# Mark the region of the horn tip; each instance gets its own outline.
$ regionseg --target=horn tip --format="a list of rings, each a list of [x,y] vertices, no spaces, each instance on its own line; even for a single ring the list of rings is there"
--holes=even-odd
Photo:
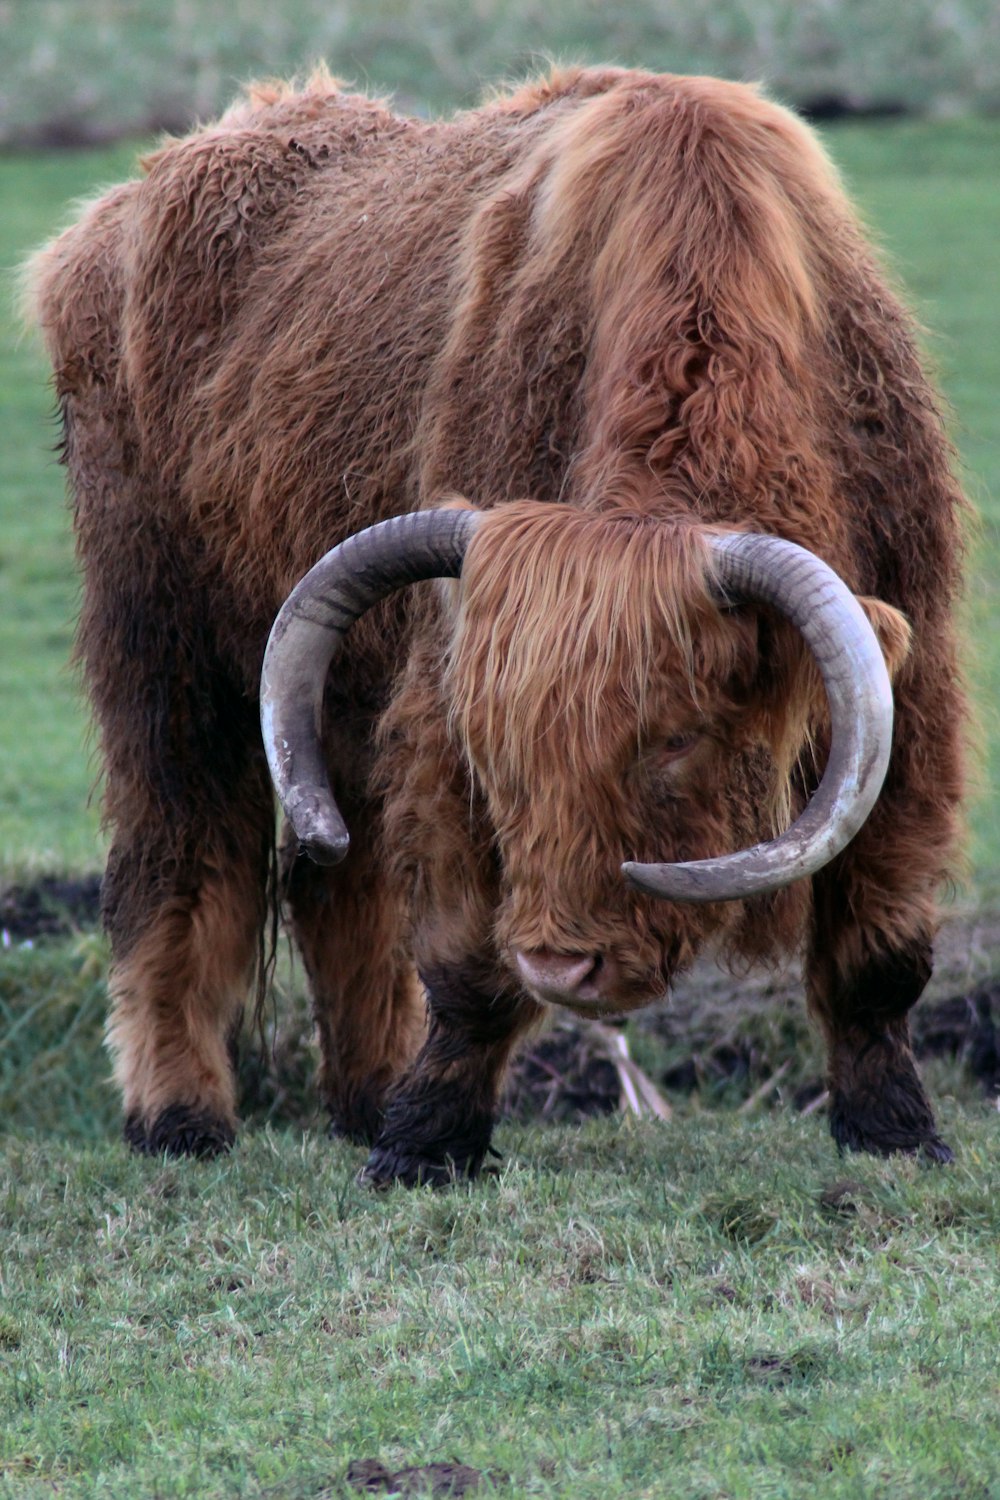
[[[628,861],[621,865],[621,871],[628,884],[645,893],[662,899],[684,902],[704,903],[718,899],[730,899],[729,895],[721,897],[699,878],[701,874],[697,864],[655,864]]]
[[[300,840],[300,848],[315,864],[326,867],[335,866],[343,861],[349,851],[350,841],[346,833],[342,837],[334,838],[317,835]]]
[[[651,894],[659,894],[659,888],[650,875],[650,865],[640,862],[626,861],[620,866],[621,872],[627,882],[634,887]]]

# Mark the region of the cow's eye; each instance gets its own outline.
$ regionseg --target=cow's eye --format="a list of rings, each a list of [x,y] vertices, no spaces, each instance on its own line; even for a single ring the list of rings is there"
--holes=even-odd
[[[656,748],[656,756],[662,763],[667,763],[681,759],[693,749],[700,739],[700,735],[695,730],[666,737],[660,741]]]

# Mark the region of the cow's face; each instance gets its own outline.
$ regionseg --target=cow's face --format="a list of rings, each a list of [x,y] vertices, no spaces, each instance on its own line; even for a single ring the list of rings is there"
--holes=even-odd
[[[597,1014],[633,1009],[656,999],[707,938],[738,915],[732,905],[684,906],[644,895],[628,886],[619,868],[624,860],[673,861],[705,858],[746,846],[772,833],[777,781],[772,756],[761,746],[762,714],[752,699],[758,659],[756,618],[721,612],[707,588],[707,554],[696,530],[527,503],[489,514],[466,560],[449,679],[453,726],[486,800],[501,860],[501,900],[494,935],[512,974],[536,997]]]

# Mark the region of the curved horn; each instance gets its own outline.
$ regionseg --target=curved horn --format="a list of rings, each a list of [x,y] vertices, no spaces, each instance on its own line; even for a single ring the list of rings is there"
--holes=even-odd
[[[322,711],[326,673],[352,623],[380,599],[406,584],[434,577],[458,576],[466,549],[481,516],[468,510],[432,510],[401,515],[351,536],[327,553],[300,581],[282,607],[272,627],[264,657],[261,685],[261,720],[264,744],[274,785],[285,812],[305,851],[319,864],[337,864],[347,853],[350,838],[331,792],[321,741]]]
[[[703,902],[743,898],[777,889],[816,872],[844,848],[861,827],[877,799],[887,771],[892,738],[893,706],[891,686],[880,646],[861,607],[841,579],[812,552],[772,535],[733,534],[709,537],[719,582],[726,595],[771,604],[799,630],[817,663],[828,696],[831,719],[831,750],[821,783],[804,811],[785,833],[771,841],[719,858],[673,864],[624,863],[621,870],[632,884],[649,893],[676,901]]]

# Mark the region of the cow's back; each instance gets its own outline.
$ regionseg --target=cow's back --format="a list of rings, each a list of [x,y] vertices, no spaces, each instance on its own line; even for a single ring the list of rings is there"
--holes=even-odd
[[[645,507],[784,533],[819,552],[858,587],[876,589],[890,564],[872,553],[873,517],[907,512],[907,533],[924,532],[901,567],[893,537],[894,602],[909,610],[926,591],[926,556],[947,554],[956,497],[905,319],[873,267],[828,163],[805,128],[748,88],[611,70],[567,70],[444,123],[399,118],[379,102],[342,93],[321,73],[299,94],[279,87],[253,91],[217,123],[155,152],[141,181],[112,191],[37,259],[37,299],[67,420],[67,452],[78,505],[114,517],[101,542],[93,519],[84,545],[100,553],[151,519],[225,607],[207,606],[258,659],[261,632],[296,579],[345,533],[458,488],[485,505],[520,496]],[[913,477],[919,476],[921,528],[914,528]],[[870,413],[871,392],[890,394]]]

